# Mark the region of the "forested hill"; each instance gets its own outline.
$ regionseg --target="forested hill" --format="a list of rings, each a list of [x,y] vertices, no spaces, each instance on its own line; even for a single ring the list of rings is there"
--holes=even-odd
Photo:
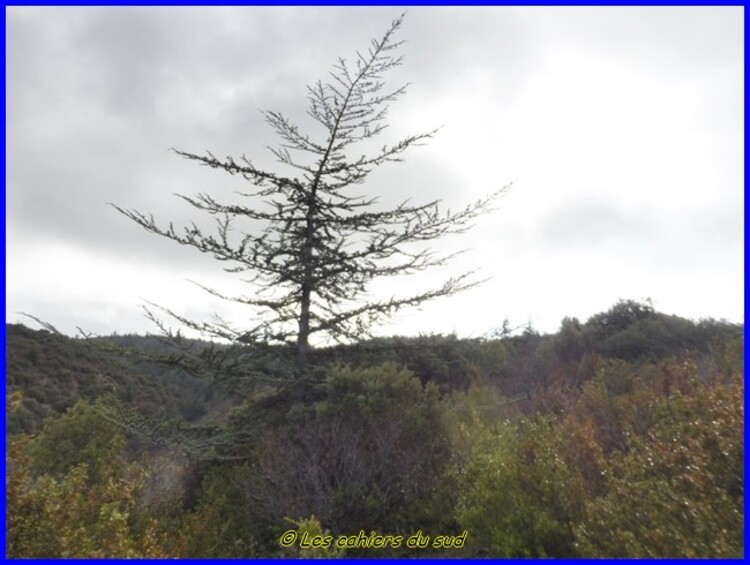
[[[124,358],[103,351],[90,342],[40,330],[34,330],[19,324],[6,324],[6,394],[21,393],[20,405],[7,418],[7,432],[12,435],[20,432],[33,433],[39,431],[45,418],[62,414],[80,399],[91,401],[112,395],[146,415],[167,419],[180,418],[190,421],[197,419],[213,407],[229,399],[217,397],[216,392],[204,382],[182,371],[150,364],[136,364]],[[162,340],[153,336],[111,336],[110,339],[124,347],[135,347],[147,352],[163,350]]]
[[[184,372],[123,357],[117,346],[151,354],[173,351],[158,338],[133,336],[75,339],[18,325],[7,325],[7,555],[13,557],[581,557],[741,557],[744,553],[744,437],[743,326],[714,320],[692,321],[655,312],[649,304],[623,301],[584,322],[566,318],[554,335],[503,329],[484,339],[459,339],[454,336],[394,337],[311,351],[309,371],[237,396]],[[294,352],[271,350],[275,375],[283,373]],[[227,351],[196,340],[189,346],[200,354]],[[239,349],[240,359],[258,358],[269,349]],[[255,370],[260,379],[274,374]],[[421,546],[410,543],[419,532]]]
[[[743,326],[714,320],[694,321],[657,312],[647,304],[631,301],[622,301],[583,323],[574,318],[565,318],[558,333],[542,335],[527,326],[522,333],[499,330],[491,337],[480,339],[460,339],[454,336],[435,336],[378,338],[361,343],[314,350],[311,357],[316,364],[347,364],[357,368],[373,367],[391,361],[412,371],[423,383],[434,382],[445,392],[465,389],[472,383],[486,383],[508,398],[529,397],[532,391],[553,378],[577,385],[591,377],[595,358],[609,358],[627,361],[654,361],[691,352],[712,360],[725,358],[727,348],[738,349],[741,357]],[[85,341],[13,324],[6,324],[7,393],[23,392],[20,408],[8,417],[9,434],[38,432],[43,418],[62,414],[79,399],[92,400],[111,393],[146,415],[194,421],[233,402],[233,397],[184,371],[151,363],[136,364],[125,359],[102,351]],[[162,338],[155,336],[115,335],[108,337],[120,347],[137,349],[148,353],[171,352]]]

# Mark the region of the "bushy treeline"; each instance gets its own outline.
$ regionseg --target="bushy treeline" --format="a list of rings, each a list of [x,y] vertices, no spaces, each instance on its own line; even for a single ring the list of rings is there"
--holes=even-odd
[[[13,436],[7,455],[8,556],[125,556],[230,557],[275,556],[602,556],[735,557],[743,555],[743,327],[709,320],[696,323],[654,312],[647,303],[621,302],[584,323],[566,319],[555,335],[540,335],[533,331],[481,340],[463,340],[452,337],[393,338],[314,352],[321,377],[308,384],[307,394],[293,401],[266,397],[262,404],[250,398],[227,407],[221,431],[241,440],[219,458],[196,460],[178,447],[150,447],[104,417],[95,397],[80,400],[62,415],[48,417],[38,431]],[[340,535],[391,535],[404,542],[380,547],[336,547]],[[418,531],[434,540],[437,535],[467,537],[456,548],[409,548],[404,541]],[[9,419],[24,405],[22,388],[6,398]],[[299,547],[302,540],[319,539],[318,547]],[[292,529],[295,541],[287,546],[280,539]]]

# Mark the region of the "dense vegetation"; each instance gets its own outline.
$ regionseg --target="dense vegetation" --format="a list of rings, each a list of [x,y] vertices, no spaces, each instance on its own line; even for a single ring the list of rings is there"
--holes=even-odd
[[[9,556],[168,556],[191,557],[312,556],[597,556],[738,557],[743,555],[744,443],[743,326],[710,320],[696,322],[655,312],[649,304],[624,301],[584,322],[565,318],[556,334],[499,332],[491,338],[467,340],[449,336],[381,339],[309,352],[317,371],[301,398],[270,392],[259,398],[241,398],[180,371],[120,359],[91,342],[7,325],[7,551]],[[110,417],[113,405],[123,406],[147,420],[183,429],[200,427],[243,440],[203,458],[180,443],[155,442]],[[112,338],[123,346],[157,351],[160,342],[154,337],[122,336]],[[406,541],[419,532],[430,542],[415,547]]]

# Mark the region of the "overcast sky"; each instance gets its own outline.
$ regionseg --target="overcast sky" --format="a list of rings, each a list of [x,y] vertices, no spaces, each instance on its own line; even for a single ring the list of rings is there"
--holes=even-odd
[[[403,163],[385,165],[366,187],[385,206],[411,196],[414,203],[439,198],[454,209],[512,181],[513,189],[470,233],[439,242],[438,249],[470,249],[449,267],[398,283],[396,287],[428,287],[450,275],[477,268],[488,281],[479,288],[405,312],[377,331],[381,334],[451,333],[477,338],[510,319],[512,326],[530,322],[541,332],[556,332],[563,316],[586,318],[611,306],[620,298],[651,299],[658,310],[691,318],[710,317],[743,321],[744,248],[743,8],[599,8],[411,7],[402,29],[404,65],[387,78],[390,84],[411,83],[406,95],[392,108],[385,142],[441,126],[440,134],[427,145],[412,149]],[[275,166],[266,146],[277,143],[259,109],[281,111],[305,124],[305,86],[326,75],[339,56],[349,57],[382,34],[402,10],[396,7],[308,8],[47,8],[7,7],[6,321],[25,321],[18,311],[31,313],[72,334],[77,326],[100,334],[154,331],[138,306],[146,299],[201,321],[215,311],[240,324],[249,316],[235,305],[215,301],[188,281],[193,280],[231,293],[239,284],[209,257],[148,233],[107,205],[108,201],[153,214],[161,222],[197,220],[194,210],[172,194],[208,192],[227,202],[243,181],[182,159],[167,149],[252,157],[256,166]]]

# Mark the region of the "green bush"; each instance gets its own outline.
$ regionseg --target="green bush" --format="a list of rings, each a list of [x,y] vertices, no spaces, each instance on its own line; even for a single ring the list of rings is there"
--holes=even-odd
[[[22,436],[11,444],[7,455],[6,500],[8,520],[6,532],[7,540],[6,550],[9,557],[41,558],[48,557],[167,557],[161,546],[157,522],[151,518],[142,529],[133,528],[131,517],[137,506],[136,492],[144,479],[142,469],[132,467],[111,473],[105,482],[92,483],[87,463],[77,464],[58,476],[43,475],[34,477],[31,471],[31,459],[28,454],[29,437]]]
[[[259,529],[249,521],[251,511],[248,507],[249,502],[241,490],[239,483],[235,479],[243,473],[243,465],[224,464],[213,467],[204,474],[200,487],[198,499],[194,506],[180,515],[171,525],[166,546],[172,556],[191,558],[244,558],[261,556],[258,539]],[[273,543],[267,549],[266,557],[278,551],[278,544]]]
[[[82,464],[87,465],[87,476],[90,481],[95,482],[104,480],[108,473],[124,465],[124,449],[126,441],[123,429],[102,417],[93,406],[84,401],[80,401],[63,416],[46,420],[42,430],[31,445],[32,471],[36,474],[45,474],[57,477],[65,476],[72,467]]]
[[[743,387],[739,376],[730,388],[715,382],[704,383],[688,395],[680,392],[655,400],[653,410],[660,416],[657,422],[645,435],[631,435],[627,451],[611,459],[610,478],[606,494],[587,503],[584,519],[576,530],[577,545],[583,554],[591,556],[624,557],[739,557],[743,555],[743,455]]]
[[[296,406],[285,425],[268,428],[250,467],[244,477],[244,491],[252,502],[251,506],[266,523],[282,524],[285,517],[316,516],[337,534],[355,533],[360,529],[394,532],[415,527],[424,529],[451,519],[452,511],[441,511],[440,485],[449,460],[449,446],[443,418],[444,408],[434,385],[423,385],[411,372],[392,364],[367,369],[333,368],[321,386],[322,399],[306,407]]]
[[[563,457],[563,440],[559,430],[548,419],[525,421],[518,427],[509,422],[499,428],[491,450],[478,453],[470,463],[464,482],[458,514],[459,523],[468,530],[473,551],[497,557],[522,557],[569,556],[573,554],[571,521],[574,513],[574,496],[576,481]]]

